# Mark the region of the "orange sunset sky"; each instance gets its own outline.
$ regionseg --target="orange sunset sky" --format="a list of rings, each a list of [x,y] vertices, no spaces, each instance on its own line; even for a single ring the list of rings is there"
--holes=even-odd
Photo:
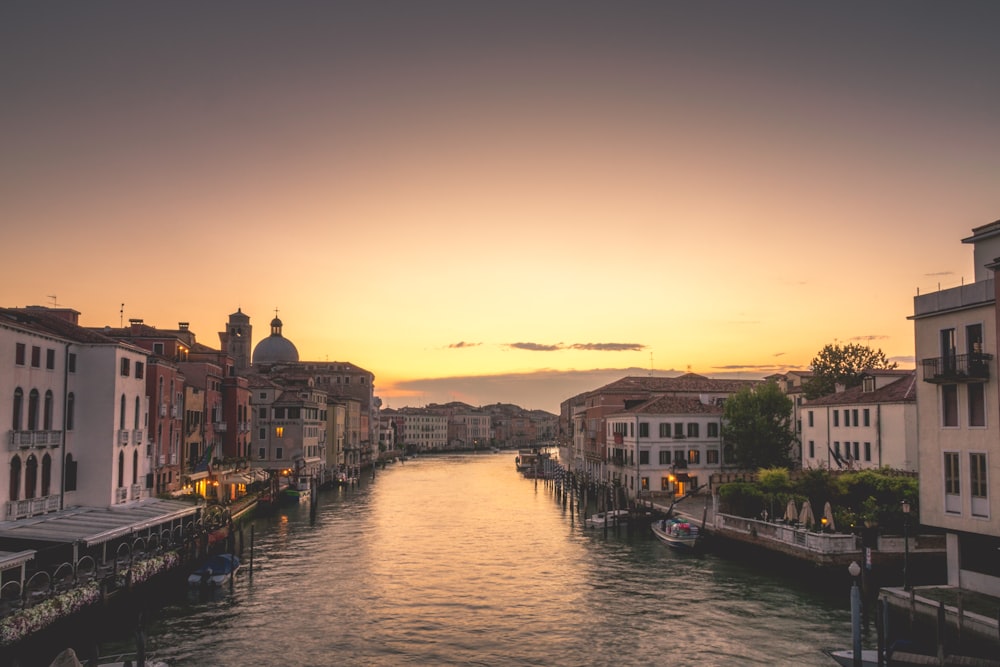
[[[87,327],[135,319],[167,329],[187,320],[202,343],[218,346],[217,332],[238,306],[253,319],[255,342],[266,335],[276,307],[302,359],[350,361],[376,374],[376,392],[390,408],[460,399],[475,405],[501,401],[556,412],[560,401],[630,373],[755,377],[805,366],[827,342],[868,342],[905,367],[913,366],[912,297],[973,280],[971,247],[960,242],[973,228],[1000,218],[1000,3],[990,1],[696,2],[372,2],[9,2],[0,7],[0,306],[51,305],[74,307]]]

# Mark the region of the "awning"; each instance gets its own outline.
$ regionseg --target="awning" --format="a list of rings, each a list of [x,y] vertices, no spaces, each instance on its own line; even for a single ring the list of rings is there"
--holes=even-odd
[[[199,508],[186,501],[155,499],[148,499],[133,504],[102,508],[87,507],[75,508],[33,518],[0,524],[0,537],[9,539],[66,543],[80,542],[86,546],[97,545],[121,537],[193,515]]]
[[[34,558],[36,550],[25,550],[17,552],[0,551],[0,571],[12,569],[23,565]]]
[[[689,474],[685,472],[676,472],[674,475],[676,481],[681,482],[689,482],[690,478]]]
[[[254,479],[247,473],[241,472],[239,473],[230,473],[223,478],[222,482],[226,484],[250,484]]]

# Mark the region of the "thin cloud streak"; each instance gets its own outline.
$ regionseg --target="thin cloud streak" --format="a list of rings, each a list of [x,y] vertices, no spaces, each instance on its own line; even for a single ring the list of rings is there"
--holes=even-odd
[[[635,343],[577,343],[566,345],[562,343],[554,344],[544,344],[528,342],[519,342],[517,343],[509,343],[504,346],[510,349],[516,349],[530,351],[542,351],[546,352],[564,350],[601,351],[609,351],[613,352],[628,351],[641,351],[647,349],[647,345]]]

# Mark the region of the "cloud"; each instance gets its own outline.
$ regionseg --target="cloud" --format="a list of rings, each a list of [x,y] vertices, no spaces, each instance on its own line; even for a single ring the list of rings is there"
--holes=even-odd
[[[511,343],[506,345],[508,348],[532,351],[543,351],[548,352],[568,349],[590,351],[609,351],[613,352],[626,351],[641,351],[647,348],[644,344],[632,343],[577,343],[566,345],[562,343],[554,344],[544,344],[525,342]]]
[[[447,347],[450,349],[457,349],[473,347],[477,347],[483,345],[480,343],[475,343],[460,341],[461,342],[449,344]]]
[[[556,351],[562,349],[564,349],[562,343],[553,345],[525,342],[519,342],[517,343],[510,343],[505,346],[510,348],[531,351]]]
[[[569,346],[573,349],[578,350],[611,351],[640,351],[646,349],[646,345],[634,343],[579,343]]]
[[[928,273],[924,274],[925,277],[929,277],[946,276],[955,275],[954,271],[942,271],[940,272],[936,272]]]
[[[869,342],[873,340],[882,340],[890,338],[886,335],[880,335],[871,334],[867,335],[855,336],[847,339],[853,341],[864,341]]]
[[[783,352],[778,352],[780,353],[776,353],[772,356],[776,357],[779,357],[784,355],[787,353]]]

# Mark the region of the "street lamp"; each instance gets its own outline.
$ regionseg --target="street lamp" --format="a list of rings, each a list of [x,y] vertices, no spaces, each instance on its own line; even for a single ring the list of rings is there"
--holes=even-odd
[[[858,582],[859,576],[861,572],[861,568],[857,561],[852,561],[847,569],[853,580],[851,591],[851,611],[852,631],[853,663],[854,667],[862,667],[861,628],[861,594]]]
[[[903,526],[904,534],[904,551],[903,574],[903,586],[904,590],[910,590],[908,575],[908,529],[910,518],[911,504],[906,498],[902,502],[902,511],[904,515],[904,522]]]

